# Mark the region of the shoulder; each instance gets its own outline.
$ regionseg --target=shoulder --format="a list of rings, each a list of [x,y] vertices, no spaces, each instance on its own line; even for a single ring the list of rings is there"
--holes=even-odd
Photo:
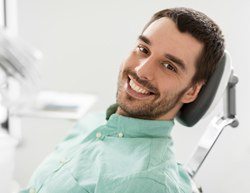
[[[98,127],[104,124],[105,124],[106,120],[105,119],[105,113],[101,112],[96,112],[94,113],[90,113],[86,114],[83,118],[79,119],[73,126],[73,128],[71,128],[69,132],[66,136],[56,147],[57,150],[63,148],[63,147],[68,148],[77,144],[81,143],[82,139],[86,137],[87,136]]]
[[[140,187],[144,187],[150,189],[152,193],[156,192],[173,193],[191,193],[192,191],[191,179],[183,168],[181,164],[179,164],[174,161],[168,161],[168,163],[166,163],[160,164],[144,172],[140,172],[136,177],[129,179],[130,183],[135,186],[140,183]]]
[[[99,112],[92,112],[87,114],[76,122],[75,127],[75,128],[80,130],[82,129],[95,128],[101,125],[106,123],[105,114],[105,112],[101,112],[103,111]]]
[[[80,135],[85,135],[94,130],[98,127],[106,123],[105,117],[105,113],[103,112],[92,112],[94,113],[89,113],[87,114],[76,122],[73,127],[69,134],[65,139],[66,141],[69,137],[70,138]]]

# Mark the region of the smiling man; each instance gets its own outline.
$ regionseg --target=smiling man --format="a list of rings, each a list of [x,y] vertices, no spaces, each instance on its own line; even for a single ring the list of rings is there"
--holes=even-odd
[[[167,17],[163,17],[151,23],[139,37],[136,47],[131,53],[124,63],[120,73],[118,94],[117,101],[119,105],[117,113],[123,115],[137,118],[167,120],[173,119],[176,114],[181,107],[183,103],[187,103],[192,102],[196,98],[199,91],[204,83],[204,79],[194,83],[192,79],[196,71],[196,64],[203,50],[204,46],[202,42],[198,40],[189,33],[180,32],[174,21]]]
[[[204,14],[188,8],[174,8],[160,11],[155,14],[139,36],[135,46],[122,65],[119,75],[117,94],[117,103],[107,110],[106,119],[104,114],[92,114],[79,121],[71,134],[61,143],[57,146],[55,150],[41,165],[34,174],[27,189],[21,192],[60,193],[164,193],[191,193],[190,178],[182,167],[175,160],[171,135],[175,116],[184,104],[192,102],[196,99],[201,89],[214,71],[218,62],[224,53],[224,39],[218,26]]]

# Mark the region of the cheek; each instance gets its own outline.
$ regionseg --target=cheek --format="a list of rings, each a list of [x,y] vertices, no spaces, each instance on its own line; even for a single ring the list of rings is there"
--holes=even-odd
[[[135,52],[134,51],[129,54],[129,55],[124,61],[122,65],[122,67],[123,69],[128,68],[135,68],[138,63],[138,59]]]
[[[158,88],[161,94],[164,95],[178,92],[183,87],[183,83],[182,85],[176,78],[172,78],[168,77],[170,78],[165,78],[157,80],[159,81]]]

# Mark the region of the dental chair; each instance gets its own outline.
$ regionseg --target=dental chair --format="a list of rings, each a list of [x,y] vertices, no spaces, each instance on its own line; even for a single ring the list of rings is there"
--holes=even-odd
[[[192,182],[193,193],[202,193],[201,187],[198,188],[193,180],[195,176],[204,162],[210,151],[216,142],[223,130],[226,126],[237,127],[239,123],[236,117],[236,92],[235,87],[238,82],[238,78],[234,74],[229,53],[226,50],[224,54],[219,62],[217,67],[214,73],[200,92],[198,97],[193,103],[185,104],[181,109],[177,117],[178,122],[185,126],[189,127],[193,126],[203,119],[208,116],[221,99],[223,100],[223,109],[221,113],[213,118],[209,124],[206,130],[194,150],[189,160],[185,163],[183,165],[185,169],[191,178]]]

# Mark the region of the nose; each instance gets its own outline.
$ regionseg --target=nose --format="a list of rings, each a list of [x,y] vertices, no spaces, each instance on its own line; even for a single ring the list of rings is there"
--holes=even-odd
[[[148,58],[144,58],[144,59],[139,61],[139,65],[135,67],[135,71],[140,79],[146,80],[150,80],[149,81],[153,80],[154,76],[155,69],[156,67],[154,63],[153,58],[149,57]]]

